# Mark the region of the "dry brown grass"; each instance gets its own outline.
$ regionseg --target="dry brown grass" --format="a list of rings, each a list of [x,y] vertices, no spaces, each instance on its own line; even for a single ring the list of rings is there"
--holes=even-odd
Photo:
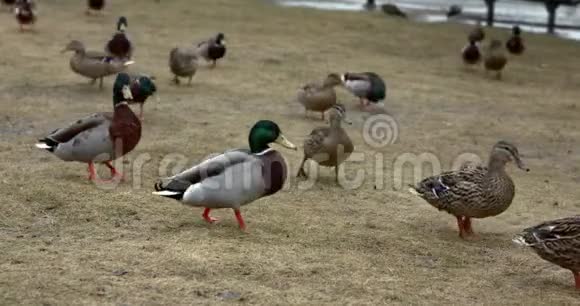
[[[572,274],[549,264],[527,251],[513,246],[510,240],[521,229],[546,219],[577,214],[580,208],[579,169],[579,43],[544,36],[527,34],[528,54],[510,62],[502,82],[486,79],[481,72],[464,72],[458,58],[467,28],[457,25],[426,25],[364,14],[279,8],[258,0],[233,0],[115,1],[104,18],[87,18],[79,1],[42,1],[37,34],[19,33],[12,16],[0,14],[1,59],[0,110],[0,157],[2,205],[0,212],[0,304],[166,304],[229,303],[218,294],[228,291],[240,293],[245,304],[521,304],[577,304],[579,293],[572,288]],[[249,234],[240,233],[230,210],[215,211],[223,222],[210,226],[201,221],[201,211],[150,195],[162,158],[169,153],[184,154],[192,163],[212,152],[246,145],[247,129],[260,117],[278,122],[287,136],[298,144],[320,121],[305,119],[293,99],[297,86],[331,72],[374,70],[385,77],[389,87],[387,109],[401,124],[398,142],[379,151],[384,157],[385,189],[374,191],[372,178],[357,190],[343,190],[333,184],[333,170],[322,168],[320,181],[309,191],[299,190],[293,177],[288,189],[244,208]],[[68,70],[68,56],[58,52],[72,38],[82,39],[91,49],[103,47],[119,14],[128,16],[130,33],[136,45],[136,69],[157,75],[161,103],[148,102],[142,140],[125,165],[129,169],[137,157],[147,154],[152,158],[143,168],[141,183],[135,182],[131,171],[124,168],[129,181],[112,191],[100,190],[86,180],[85,165],[65,162],[32,147],[36,138],[87,113],[111,110],[110,78],[104,91],[88,86],[84,80]],[[499,139],[515,140],[532,171],[527,173],[512,169],[518,192],[510,210],[498,217],[475,222],[482,239],[470,243],[458,239],[453,217],[439,212],[404,190],[393,190],[393,162],[401,153],[435,152],[447,169],[456,154],[472,151],[486,157],[491,145]],[[205,68],[195,76],[193,87],[172,87],[166,61],[171,46],[193,42],[219,30],[225,32],[230,46],[228,57],[213,72]],[[340,99],[348,104],[356,124],[348,129],[358,151],[367,155],[365,162],[347,162],[347,176],[362,168],[372,173],[374,151],[361,139],[361,115],[354,108],[354,99],[341,90]],[[282,150],[295,172],[301,153]],[[491,36],[506,37],[507,31],[492,31]],[[406,176],[406,182],[420,179]]]

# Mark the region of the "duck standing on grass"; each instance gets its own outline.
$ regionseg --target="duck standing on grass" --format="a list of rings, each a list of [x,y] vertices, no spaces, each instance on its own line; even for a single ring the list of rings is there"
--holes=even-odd
[[[14,11],[15,15],[20,27],[20,31],[25,31],[25,26],[30,27],[27,29],[31,30],[33,25],[37,21],[36,3],[32,0],[18,0],[15,4]]]
[[[77,40],[71,40],[61,52],[62,53],[69,51],[73,51],[74,53],[70,60],[70,67],[73,72],[91,79],[91,84],[94,84],[98,78],[99,80],[99,88],[103,89],[103,78],[107,76],[116,74],[126,69],[127,66],[133,64],[133,61],[127,61],[123,62],[109,58],[108,55],[102,52],[94,51],[87,51],[83,43]]]
[[[211,68],[214,68],[216,65],[218,60],[224,57],[226,53],[226,46],[225,35],[222,33],[218,33],[217,35],[199,43],[197,46],[197,54],[202,57],[207,61],[211,61]]]
[[[330,114],[329,116],[330,126],[315,128],[304,141],[304,156],[301,163],[297,177],[309,177],[304,170],[304,164],[308,159],[312,159],[322,166],[331,167],[335,167],[335,181],[339,183],[339,165],[347,159],[355,149],[350,138],[346,132],[341,126],[341,122],[344,121],[350,124],[346,119],[345,110],[344,106],[340,104],[336,104],[329,110]]]
[[[94,12],[102,12],[102,11],[105,6],[105,0],[87,0],[87,8],[86,13],[87,15],[91,15]]]
[[[511,204],[515,194],[515,187],[512,180],[505,170],[506,163],[514,161],[521,170],[529,171],[521,161],[519,152],[513,144],[503,141],[499,141],[493,147],[487,167],[479,166],[464,166],[460,170],[446,172],[426,178],[410,188],[410,192],[420,197],[439,210],[443,210],[455,216],[459,230],[459,235],[462,239],[474,234],[470,218],[484,218],[498,215],[508,209]]]
[[[502,71],[506,65],[508,61],[503,48],[502,42],[499,40],[492,40],[489,45],[486,53],[484,57],[484,64],[486,71],[486,73],[493,70],[496,74],[496,79],[500,80],[502,77]]]
[[[472,40],[470,40],[466,46],[462,49],[462,57],[463,61],[466,66],[470,66],[479,64],[481,60],[481,53],[478,45],[476,41]]]
[[[240,149],[231,150],[204,161],[181,173],[156,183],[153,194],[175,199],[187,205],[195,207],[204,207],[203,217],[209,224],[218,220],[209,216],[211,209],[219,208],[229,208],[233,209],[240,228],[245,231],[245,224],[240,211],[241,206],[248,204],[260,198],[268,196],[277,192],[283,187],[287,174],[287,166],[282,155],[274,149],[269,147],[269,144],[274,142],[290,149],[296,150],[296,147],[283,136],[277,124],[268,120],[260,120],[251,129],[249,135],[250,150]]]
[[[580,215],[571,217],[545,222],[536,226],[524,229],[524,231],[512,240],[519,245],[530,247],[543,259],[573,272],[576,289],[580,290]]]
[[[124,60],[128,60],[131,59],[133,51],[133,45],[127,35],[126,30],[128,26],[128,22],[126,17],[123,16],[118,19],[117,26],[117,31],[105,46],[105,50],[110,56]]]
[[[94,163],[103,163],[110,169],[112,178],[122,179],[122,174],[117,171],[110,162],[132,151],[139,142],[141,135],[141,124],[138,118],[129,107],[127,101],[132,100],[130,85],[130,76],[125,73],[119,73],[115,81],[113,91],[113,100],[114,112],[97,113],[76,121],[65,128],[55,130],[36,144],[38,148],[45,149],[65,161],[75,161],[88,163],[89,180],[97,181]]]
[[[512,35],[510,38],[506,43],[506,47],[510,53],[516,55],[520,55],[524,53],[525,48],[522,37],[521,36],[521,31],[520,27],[516,25],[516,26],[513,27],[512,31]]]
[[[169,66],[171,71],[174,75],[173,82],[177,85],[181,84],[180,83],[179,77],[184,77],[188,78],[188,85],[191,85],[192,78],[195,74],[197,70],[198,66],[198,58],[194,49],[188,48],[183,48],[175,47],[170,51],[169,62]]]
[[[322,84],[316,83],[308,83],[298,90],[297,97],[298,102],[304,106],[305,110],[305,116],[307,116],[309,111],[320,112],[322,120],[324,120],[324,113],[336,104],[337,99],[334,87],[343,83],[340,76],[334,73],[330,73],[325,79]]]
[[[468,36],[468,41],[473,41],[477,43],[481,43],[485,38],[485,32],[481,24],[481,21],[477,21],[476,25],[474,27],[471,31]]]
[[[369,105],[369,103],[377,103],[385,99],[386,95],[386,86],[382,78],[378,74],[371,72],[364,72],[362,73],[344,73],[341,78],[345,87],[354,95],[360,99],[360,106],[363,108]]]

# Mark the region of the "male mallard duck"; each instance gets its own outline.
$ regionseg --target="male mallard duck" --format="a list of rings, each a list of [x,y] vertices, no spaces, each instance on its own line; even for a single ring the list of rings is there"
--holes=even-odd
[[[86,14],[88,15],[92,14],[93,10],[95,12],[101,12],[105,5],[105,0],[88,0],[87,3],[87,9]]]
[[[525,229],[521,234],[515,237],[513,241],[518,244],[530,247],[542,258],[565,269],[571,270],[574,275],[576,289],[580,289],[580,216],[575,216],[546,222],[536,226]]]
[[[32,26],[36,21],[37,17],[36,8],[36,3],[32,0],[18,0],[15,4],[14,12],[17,20],[19,24],[21,32],[25,29],[24,26],[28,26],[32,27]]]
[[[207,61],[212,61],[211,68],[215,67],[217,60],[223,58],[226,53],[226,44],[225,37],[223,33],[218,33],[217,35],[204,41],[200,42],[197,46],[197,53]]]
[[[351,93],[360,99],[361,106],[367,106],[371,102],[376,103],[385,99],[386,93],[386,87],[382,78],[374,72],[364,72],[362,73],[346,73],[341,76],[344,85]]]
[[[445,172],[422,180],[410,189],[411,193],[418,195],[436,208],[456,216],[459,230],[459,236],[463,238],[474,233],[471,224],[471,218],[484,218],[498,215],[503,212],[511,205],[515,192],[514,183],[505,170],[505,165],[513,160],[521,170],[529,171],[521,160],[517,149],[513,144],[503,141],[499,141],[493,147],[487,167],[479,166],[475,167],[471,166],[463,167],[459,170]]]
[[[468,41],[474,41],[478,43],[484,40],[485,38],[485,32],[481,24],[481,21],[477,21],[476,25],[474,27],[471,31],[468,36]]]
[[[525,48],[522,37],[521,36],[521,31],[520,27],[516,25],[516,26],[513,27],[512,31],[512,35],[508,41],[506,43],[506,47],[511,54],[520,55],[524,52]]]
[[[309,111],[321,112],[322,119],[324,119],[324,112],[326,111],[336,104],[337,99],[334,87],[343,83],[339,75],[332,73],[326,77],[322,84],[312,83],[307,84],[298,90],[297,99],[305,108],[306,116]]]
[[[112,56],[122,59],[130,59],[132,55],[133,50],[133,46],[126,33],[126,29],[128,26],[127,18],[123,16],[118,19],[117,26],[117,30],[113,37],[108,42],[105,47],[105,51]]]
[[[128,104],[139,104],[140,110],[139,115],[140,121],[144,120],[144,115],[143,110],[144,104],[148,98],[156,93],[157,89],[152,77],[144,75],[139,75],[131,74],[131,83],[130,87],[132,96],[132,99],[128,100]]]
[[[346,132],[341,126],[341,122],[346,119],[344,106],[340,104],[336,104],[331,108],[329,117],[330,127],[323,127],[315,128],[304,141],[304,156],[301,163],[297,177],[307,177],[304,167],[305,162],[309,159],[313,159],[319,164],[323,166],[335,168],[335,179],[338,184],[338,179],[339,165],[350,156],[354,149],[352,142]]]
[[[113,92],[113,98],[114,112],[97,113],[79,120],[64,128],[55,130],[36,144],[38,148],[45,149],[65,161],[75,161],[88,163],[89,180],[97,180],[94,166],[94,162],[103,163],[111,170],[112,177],[123,177],[113,166],[110,162],[134,150],[141,137],[141,123],[129,107],[127,101],[132,99],[130,87],[130,76],[125,73],[120,73],[115,80]]]
[[[107,76],[116,74],[126,69],[127,66],[133,63],[132,61],[123,62],[111,59],[104,53],[96,51],[86,51],[83,43],[73,39],[61,52],[63,53],[67,51],[75,51],[74,55],[70,58],[70,66],[73,71],[81,75],[92,79],[91,83],[95,83],[98,78],[99,80],[99,88],[103,88],[103,78]]]
[[[181,173],[156,183],[154,194],[178,200],[189,206],[204,207],[203,218],[211,224],[217,220],[209,216],[210,210],[216,208],[232,208],[241,229],[245,230],[245,224],[239,208],[260,198],[274,194],[282,188],[286,178],[287,166],[281,154],[267,145],[274,142],[291,149],[297,148],[283,136],[277,124],[268,120],[260,120],[250,129],[249,140],[250,150],[239,149],[227,151],[217,156],[204,161]]]
[[[507,58],[504,52],[502,44],[500,40],[491,40],[490,44],[484,57],[484,64],[486,71],[496,71],[496,79],[501,79],[502,75],[502,71],[507,63]]]
[[[174,75],[174,80],[175,84],[180,84],[179,77],[188,77],[188,85],[191,85],[191,81],[198,67],[198,59],[196,54],[194,50],[186,48],[180,48],[176,47],[170,51],[169,62],[169,66],[171,71]]]
[[[481,53],[478,44],[473,40],[471,40],[462,50],[462,56],[464,64],[469,65],[473,65],[478,64],[481,60]]]

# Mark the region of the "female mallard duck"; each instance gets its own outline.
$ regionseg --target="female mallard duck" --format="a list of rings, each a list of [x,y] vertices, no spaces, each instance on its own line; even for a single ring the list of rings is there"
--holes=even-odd
[[[478,45],[476,41],[472,40],[462,49],[462,57],[464,64],[469,65],[474,65],[478,64],[481,60],[481,53]]]
[[[298,90],[297,97],[298,102],[302,104],[305,108],[305,114],[307,115],[309,110],[310,111],[320,112],[323,120],[324,120],[324,112],[326,111],[336,104],[337,99],[334,87],[343,83],[339,75],[332,73],[326,77],[322,84],[312,83],[307,84]]]
[[[33,27],[32,26],[36,21],[37,17],[36,8],[36,3],[32,0],[18,0],[15,4],[14,12],[17,20],[19,24],[21,31],[25,31],[25,26]]]
[[[111,171],[113,178],[122,176],[113,166],[110,162],[134,150],[141,137],[141,123],[129,107],[127,101],[131,99],[130,76],[125,73],[119,73],[114,84],[113,97],[114,113],[97,113],[79,120],[64,128],[55,130],[36,144],[38,148],[45,149],[65,161],[75,161],[88,163],[89,180],[97,180],[94,163],[104,163]]]
[[[173,80],[175,84],[180,84],[179,77],[188,77],[188,85],[191,85],[192,78],[195,74],[198,67],[198,59],[196,54],[194,50],[186,48],[181,48],[175,47],[170,52],[169,61],[169,65],[171,72],[175,75]]]
[[[210,210],[216,208],[232,208],[241,229],[245,230],[245,224],[239,208],[260,198],[274,194],[282,188],[286,178],[287,166],[281,154],[267,145],[274,142],[293,150],[297,148],[283,136],[277,124],[268,120],[260,120],[250,129],[249,140],[250,150],[239,149],[227,151],[217,156],[204,161],[185,171],[172,177],[162,180],[155,185],[156,192],[154,194],[178,200],[189,206],[204,207],[203,218],[211,224],[217,220],[209,216]]]
[[[361,73],[346,73],[342,75],[342,80],[345,87],[354,95],[360,99],[360,106],[368,106],[370,102],[377,103],[380,101],[385,99],[386,93],[386,87],[382,78],[375,73],[371,72],[365,72]]]
[[[158,91],[154,82],[154,78],[145,75],[131,74],[131,82],[130,86],[132,97],[128,102],[130,104],[139,104],[140,110],[139,117],[142,122],[144,119],[144,114],[143,112],[144,104],[149,97],[153,95]]]
[[[118,19],[117,26],[117,31],[105,46],[105,50],[110,56],[122,59],[131,59],[132,54],[133,50],[133,45],[128,37],[126,33],[126,29],[128,26],[127,18],[123,16]]]
[[[516,25],[516,26],[513,27],[512,31],[512,35],[508,41],[506,43],[506,47],[510,53],[516,55],[520,55],[524,52],[525,48],[522,37],[521,36],[521,31],[520,27]]]
[[[477,21],[476,25],[475,26],[471,31],[468,36],[468,41],[474,41],[478,43],[482,42],[485,38],[485,32],[481,24],[481,21]]]
[[[350,156],[354,149],[352,142],[345,130],[341,126],[341,121],[351,122],[346,121],[345,112],[345,108],[340,104],[336,104],[331,108],[329,117],[330,127],[323,127],[315,128],[304,141],[304,156],[301,163],[297,177],[307,177],[304,167],[305,162],[309,159],[313,159],[319,164],[323,166],[335,168],[335,179],[338,184],[338,179],[339,165]]]
[[[474,233],[471,224],[471,218],[484,218],[498,215],[503,212],[511,205],[515,192],[514,183],[506,172],[505,167],[508,162],[514,161],[519,168],[528,171],[521,160],[518,150],[513,144],[503,141],[498,141],[493,147],[487,167],[479,166],[462,167],[461,170],[445,172],[435,176],[425,178],[410,189],[412,193],[418,195],[439,210],[443,210],[455,216],[457,220],[459,231],[459,236],[463,238]]]
[[[105,53],[94,51],[86,51],[86,50],[82,42],[73,39],[61,52],[63,53],[67,51],[73,51],[74,53],[70,60],[70,68],[76,73],[89,78],[92,79],[91,83],[94,84],[98,78],[99,80],[99,88],[103,88],[103,78],[107,76],[116,74],[126,69],[127,66],[133,63],[133,61],[122,62],[120,61],[110,59]]]
[[[212,63],[210,67],[213,68],[216,66],[217,61],[225,56],[226,52],[226,46],[225,35],[222,33],[218,33],[217,35],[204,41],[200,42],[197,46],[197,54],[204,58],[207,61],[211,61]]]
[[[496,78],[499,80],[502,76],[502,71],[507,63],[507,58],[504,52],[502,44],[500,40],[492,40],[484,57],[484,64],[486,72],[491,71],[496,71]]]
[[[536,226],[525,229],[521,234],[515,237],[513,241],[518,244],[530,247],[542,258],[565,269],[571,270],[574,276],[576,289],[580,289],[580,216],[575,216],[546,222]]]
[[[87,9],[86,14],[89,15],[93,13],[91,12],[98,12],[102,11],[105,5],[105,0],[88,0],[87,3]]]

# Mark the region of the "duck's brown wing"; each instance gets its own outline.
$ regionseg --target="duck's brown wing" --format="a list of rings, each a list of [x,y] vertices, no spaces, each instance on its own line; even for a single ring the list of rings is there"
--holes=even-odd
[[[304,141],[304,150],[305,156],[310,158],[321,151],[324,145],[324,142],[330,134],[330,129],[327,127],[321,127],[319,128],[315,128],[310,134]]]
[[[107,121],[111,121],[113,117],[113,113],[107,112],[101,113],[96,113],[84,118],[78,120],[72,123],[66,127],[58,129],[49,134],[45,139],[49,139],[55,142],[60,143],[64,143],[69,141],[73,138],[80,133],[93,128],[97,126],[102,124]]]

